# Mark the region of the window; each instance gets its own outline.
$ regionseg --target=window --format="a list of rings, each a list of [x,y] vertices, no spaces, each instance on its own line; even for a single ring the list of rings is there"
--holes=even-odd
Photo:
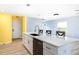
[[[67,28],[67,21],[62,21],[64,22],[58,22],[57,24],[57,28]]]

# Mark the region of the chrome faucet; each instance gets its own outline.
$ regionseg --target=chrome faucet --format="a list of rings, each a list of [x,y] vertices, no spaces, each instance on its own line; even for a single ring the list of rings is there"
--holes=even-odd
[[[39,35],[39,25],[36,25],[35,28],[34,32],[37,32],[37,30]]]

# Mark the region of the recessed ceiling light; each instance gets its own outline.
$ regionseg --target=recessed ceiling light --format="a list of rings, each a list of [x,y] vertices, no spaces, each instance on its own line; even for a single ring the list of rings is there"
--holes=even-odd
[[[57,16],[60,14],[56,13],[52,15]]]
[[[79,15],[79,13],[74,14],[77,15]]]
[[[31,4],[27,4],[25,5],[29,7],[30,5]]]
[[[73,10],[75,11],[79,11],[79,10]]]

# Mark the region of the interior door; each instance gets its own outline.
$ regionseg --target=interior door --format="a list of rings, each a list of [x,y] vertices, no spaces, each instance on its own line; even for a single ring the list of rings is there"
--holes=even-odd
[[[21,38],[22,31],[21,24],[21,20],[13,20],[12,23],[12,28],[13,34],[13,38]]]

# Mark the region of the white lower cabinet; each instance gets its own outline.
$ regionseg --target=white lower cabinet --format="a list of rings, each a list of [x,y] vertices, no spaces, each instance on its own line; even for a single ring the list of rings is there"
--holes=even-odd
[[[52,55],[50,54],[55,55],[51,53],[45,49],[43,49],[43,55]]]
[[[79,42],[74,42],[69,44],[63,45],[58,47],[47,43],[45,42],[43,42],[43,54],[46,55],[79,55]]]
[[[43,55],[77,55],[78,54],[79,56],[79,40],[78,42],[74,42],[67,44],[59,46],[57,46],[50,44],[46,42],[43,42]],[[23,37],[23,42],[24,46],[28,49],[31,54],[33,54],[33,41],[33,37],[29,36],[30,35],[23,34],[22,39]],[[36,46],[37,45],[34,46],[35,48]],[[38,39],[37,38],[37,40],[38,40]],[[38,44],[38,46],[39,46],[39,45]]]
[[[57,51],[58,47],[51,45],[45,42],[43,42],[43,54],[46,55],[57,55]]]
[[[70,49],[70,54],[75,55],[79,55],[79,41],[77,41],[75,42],[67,45],[70,47],[69,51]]]
[[[70,50],[68,45],[61,46],[59,47],[49,44],[45,42],[43,42],[43,54],[46,55],[66,55],[70,54]]]
[[[70,47],[67,45],[62,45],[64,46],[60,46],[58,49],[58,55],[70,55],[71,53],[71,47]]]
[[[25,34],[23,34],[22,38],[23,36],[23,43],[24,45],[32,55],[33,53],[33,38],[29,36],[28,36]]]
[[[28,42],[29,48],[30,53],[33,54],[33,38],[29,37],[28,40],[29,38]]]

